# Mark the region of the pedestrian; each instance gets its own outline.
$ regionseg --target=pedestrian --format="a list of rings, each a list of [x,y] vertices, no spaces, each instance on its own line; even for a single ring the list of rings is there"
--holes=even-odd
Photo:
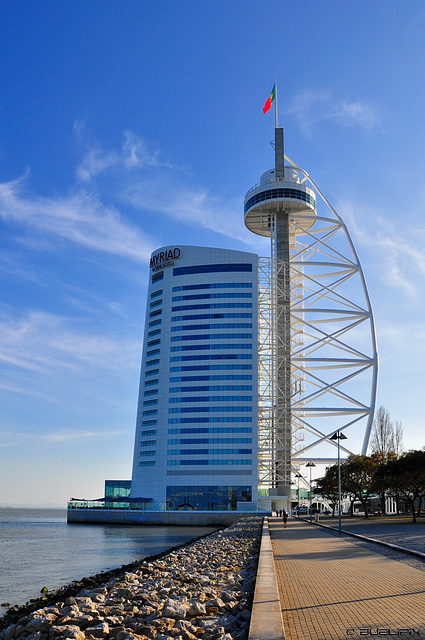
[[[288,518],[288,514],[284,509],[283,511],[283,517],[284,529],[286,529],[287,525]]]

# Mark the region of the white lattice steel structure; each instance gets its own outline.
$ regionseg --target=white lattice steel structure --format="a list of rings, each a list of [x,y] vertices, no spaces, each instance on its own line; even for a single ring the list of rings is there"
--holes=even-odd
[[[375,407],[378,362],[373,314],[361,264],[345,224],[305,171],[283,155],[283,128],[276,128],[275,149],[275,169],[264,173],[259,184],[250,190],[245,199],[245,224],[254,233],[271,238],[271,257],[259,259],[259,392],[259,486],[270,490],[271,495],[290,495],[291,473],[308,461],[319,463],[334,463],[337,443],[329,439],[338,429],[348,434],[350,448],[341,446],[341,453],[366,453]]]

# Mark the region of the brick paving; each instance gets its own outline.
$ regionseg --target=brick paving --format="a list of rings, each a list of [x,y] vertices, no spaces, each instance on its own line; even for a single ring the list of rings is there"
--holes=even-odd
[[[334,640],[351,638],[355,639],[370,635],[408,637],[425,639],[425,572],[375,552],[371,544],[360,547],[344,535],[338,536],[314,525],[290,519],[284,531],[282,519],[269,518],[269,523],[286,640]]]

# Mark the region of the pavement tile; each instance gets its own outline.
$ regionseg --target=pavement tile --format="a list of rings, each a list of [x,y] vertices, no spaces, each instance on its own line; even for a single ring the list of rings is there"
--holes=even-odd
[[[368,636],[414,638],[425,640],[425,572],[382,555],[371,549],[357,545],[345,536],[336,536],[319,527],[300,521],[290,520],[287,528],[283,530],[283,523],[276,518],[269,518],[269,523],[286,640],[335,640],[351,638],[355,640]]]

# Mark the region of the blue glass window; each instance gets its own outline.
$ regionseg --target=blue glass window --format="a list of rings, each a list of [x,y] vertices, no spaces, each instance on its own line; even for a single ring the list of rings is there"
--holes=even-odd
[[[186,311],[200,309],[210,309],[221,308],[219,309],[228,308],[252,308],[252,303],[212,303],[208,304],[201,304],[185,305],[172,307],[172,312],[182,311]],[[157,311],[152,313],[158,313]],[[161,311],[159,309],[159,314]]]
[[[159,379],[155,379],[153,380],[146,380],[145,382],[145,386],[153,386],[159,383]]]
[[[157,399],[146,400],[143,402],[143,406],[148,406],[157,405],[158,403],[158,399],[156,398]]]
[[[177,372],[200,371],[225,370],[252,370],[252,364],[229,364],[227,363],[222,365],[190,365],[184,366],[170,367],[170,372]]]
[[[141,447],[145,447],[154,446],[156,445],[156,440],[149,440],[145,441],[141,441],[140,444]]]
[[[161,289],[156,291],[152,293],[151,292],[150,298],[152,299],[157,297],[163,293],[163,290]]]
[[[252,396],[202,396],[186,397],[173,397],[169,399],[169,403],[184,403],[188,402],[192,403],[199,402],[224,402],[228,401],[247,402],[252,402]],[[200,407],[199,410],[205,410],[205,408]]]
[[[163,270],[152,275],[151,282],[153,283],[163,279],[164,275],[164,274]]]
[[[169,414],[178,413],[200,413],[237,412],[251,412],[253,407],[244,405],[242,406],[214,406],[198,407],[200,406],[192,407],[170,408],[168,411]]]
[[[252,339],[252,334],[242,333],[232,333],[228,334],[207,334],[187,335],[171,336],[171,342],[198,340],[224,339]],[[162,330],[156,330],[159,332]]]
[[[201,355],[176,356],[170,357],[170,362],[174,362],[204,360],[229,360],[252,359],[252,354],[215,354],[211,355],[207,354],[199,354]]]
[[[160,325],[162,321],[161,319],[157,319],[157,320],[152,321],[148,323],[148,326],[151,327],[155,326]]]
[[[144,420],[142,423],[143,428],[144,427],[151,426],[156,426],[157,424],[157,420]],[[143,431],[142,434],[144,433]]]
[[[218,386],[198,386],[176,387],[170,388],[169,391],[171,393],[194,392],[229,391],[252,391],[252,385],[220,385]]]
[[[187,376],[171,377],[170,376],[169,383],[182,382],[189,382],[208,381],[231,380],[252,380],[252,375],[248,374],[244,374],[238,375],[230,374],[218,375]],[[246,387],[246,391],[252,389],[252,385]],[[191,390],[195,390],[193,387]],[[221,389],[224,390],[224,387]],[[170,392],[172,391],[170,388]]]
[[[237,485],[215,486],[168,486],[166,492],[166,505],[167,510],[191,509],[206,511],[214,510],[219,511],[226,511],[237,510],[237,502],[252,502],[252,487],[248,485],[241,486]]]
[[[158,306],[162,304],[162,298],[161,300],[157,300],[150,303],[150,308],[153,308]]]
[[[183,445],[206,444],[237,444],[241,443],[252,444],[252,438],[180,438],[177,439],[168,439],[168,445]]]
[[[236,263],[234,264],[230,263],[228,264],[218,264],[196,265],[173,268],[173,276],[187,275],[191,274],[225,272],[252,272],[252,263]]]
[[[168,429],[168,434],[174,434],[215,433],[252,433],[252,427],[197,427],[195,428],[176,428]]]
[[[225,323],[221,324],[192,324],[176,326],[172,326],[171,329],[172,332],[183,331],[206,330],[238,329],[245,328],[252,328],[252,323]]]
[[[148,396],[157,395],[158,393],[158,389],[153,389],[155,390],[150,390],[144,391],[144,396]]]
[[[157,431],[155,430],[145,430],[141,432],[141,436],[144,437],[156,435]]]
[[[211,344],[189,345],[185,345],[173,347],[169,348],[171,352],[185,351],[198,350],[222,350],[245,349],[252,349],[252,344],[244,343],[241,344],[237,343],[232,344]]]
[[[230,416],[222,417],[196,417],[192,416],[187,418],[174,418],[168,420],[168,424],[188,424],[211,423],[225,423],[238,422],[236,423],[252,422],[252,417],[234,417]]]
[[[200,455],[252,455],[252,449],[235,449],[229,448],[231,449],[184,449],[168,450],[166,455],[189,455],[193,456]]]
[[[171,297],[173,302],[181,301],[198,300],[217,299],[222,298],[226,299],[243,298],[252,298],[252,293],[243,293],[239,292],[235,293],[219,293],[197,294],[192,294],[176,296]],[[155,303],[151,303],[151,307]]]
[[[148,450],[149,451],[141,451],[140,453],[140,457],[152,457],[156,455],[156,451],[152,451]]]
[[[192,290],[199,290],[223,288],[252,288],[252,283],[203,283],[201,284],[196,284],[177,286],[173,287],[172,290],[174,292]]]
[[[217,459],[203,459],[199,460],[168,460],[166,465],[173,466],[221,466],[242,465],[251,466],[253,462],[249,459],[229,459],[225,460]]]
[[[180,316],[176,316],[172,317],[171,321],[176,322],[194,320],[219,319],[228,318],[252,318],[252,313],[243,313],[245,312],[237,313],[239,312],[234,313],[230,312],[231,313],[221,313],[201,314]]]
[[[142,461],[140,462],[139,463],[139,467],[155,466],[155,461]]]

